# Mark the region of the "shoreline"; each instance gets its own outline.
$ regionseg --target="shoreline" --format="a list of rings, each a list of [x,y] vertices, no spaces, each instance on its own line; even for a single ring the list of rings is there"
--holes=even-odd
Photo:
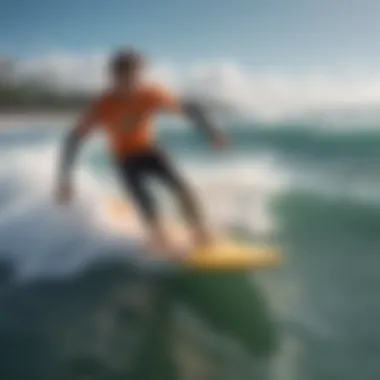
[[[62,116],[78,114],[81,110],[80,109],[74,110],[48,110],[44,109],[24,110],[4,110],[0,109],[0,117],[17,116],[36,116],[34,115],[41,116],[51,116],[64,115]]]
[[[36,110],[31,111],[0,111],[0,128],[5,127],[10,124],[12,125],[21,123],[23,124],[28,123],[35,122],[52,125],[52,123],[60,123],[64,122],[71,123],[79,116],[80,111],[54,111]]]

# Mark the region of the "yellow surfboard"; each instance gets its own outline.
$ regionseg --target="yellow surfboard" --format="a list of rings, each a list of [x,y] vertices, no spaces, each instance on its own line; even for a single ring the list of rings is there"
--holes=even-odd
[[[269,268],[277,266],[281,260],[281,256],[279,251],[276,247],[269,245],[261,245],[250,243],[245,243],[237,242],[229,238],[219,237],[216,239],[214,244],[200,248],[193,248],[190,243],[186,240],[186,229],[175,223],[171,223],[168,230],[173,232],[174,240],[179,242],[182,249],[189,250],[185,257],[180,259],[182,265],[190,269],[201,271],[206,271],[245,270],[252,269]],[[132,208],[124,202],[119,200],[112,200],[107,202],[105,210],[112,223],[129,232],[137,230],[131,227],[139,224]],[[177,261],[174,254],[169,253],[165,255],[157,254],[154,260],[173,261]]]
[[[217,242],[211,246],[193,250],[185,261],[185,265],[190,268],[201,270],[240,270],[266,268],[274,267],[279,264],[280,260],[279,252],[273,247],[267,246],[262,246],[251,244],[245,244],[232,241],[227,241],[223,242]]]

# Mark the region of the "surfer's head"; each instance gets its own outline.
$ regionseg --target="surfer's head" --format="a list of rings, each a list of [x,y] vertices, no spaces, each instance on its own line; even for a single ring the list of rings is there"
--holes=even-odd
[[[143,56],[135,50],[131,49],[127,49],[116,52],[111,58],[110,63],[110,70],[114,85],[118,90],[122,90],[128,91],[139,83],[141,79],[143,70],[145,67],[145,60]]]

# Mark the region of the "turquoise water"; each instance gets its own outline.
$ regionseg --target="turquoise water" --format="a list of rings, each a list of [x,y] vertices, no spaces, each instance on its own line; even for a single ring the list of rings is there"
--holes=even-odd
[[[233,148],[226,152],[215,152],[193,131],[181,128],[163,128],[157,136],[198,193],[210,222],[242,233],[248,238],[270,238],[280,242],[284,250],[284,264],[279,268],[254,275],[258,288],[267,301],[280,338],[279,348],[251,364],[243,350],[232,349],[235,344],[208,326],[194,327],[181,344],[185,353],[172,356],[179,366],[197,368],[205,379],[212,379],[213,368],[223,368],[224,377],[236,379],[260,378],[278,380],[360,379],[367,380],[380,378],[380,327],[380,301],[377,293],[380,283],[380,198],[378,190],[380,182],[380,132],[366,128],[332,129],[317,125],[260,125],[245,123],[229,128]],[[122,370],[146,332],[136,320],[110,316],[110,303],[125,287],[123,274],[112,268],[105,274],[101,271],[87,277],[83,272],[89,263],[106,256],[119,257],[125,255],[127,242],[112,235],[111,227],[102,221],[100,206],[104,197],[120,193],[102,139],[96,138],[85,147],[77,174],[78,191],[75,209],[60,211],[51,200],[54,168],[61,129],[39,128],[37,123],[33,128],[5,129],[0,133],[2,160],[0,164],[0,247],[4,262],[0,295],[0,349],[3,359],[0,366],[9,379],[73,378],[74,368],[91,369],[90,379],[128,378]],[[65,375],[57,373],[58,363],[68,357],[72,359]],[[171,210],[170,197],[164,194],[164,212]],[[180,317],[177,322],[180,327],[196,324]],[[14,278],[9,274],[8,259],[14,263]],[[197,344],[190,344],[188,335],[197,337]],[[11,364],[17,356],[17,365]]]

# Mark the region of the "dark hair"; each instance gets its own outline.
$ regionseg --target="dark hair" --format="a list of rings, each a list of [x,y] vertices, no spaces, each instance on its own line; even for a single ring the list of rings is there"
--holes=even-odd
[[[131,70],[142,67],[144,65],[145,61],[142,55],[138,52],[130,48],[128,49],[120,50],[113,55],[110,61],[110,70],[115,74],[119,74]]]

